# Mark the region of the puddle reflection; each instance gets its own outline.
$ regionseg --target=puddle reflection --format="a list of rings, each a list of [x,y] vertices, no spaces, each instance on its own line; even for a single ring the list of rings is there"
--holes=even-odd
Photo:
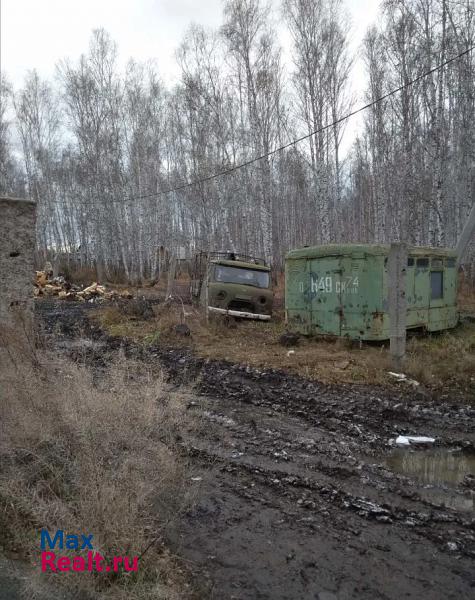
[[[466,476],[475,474],[475,454],[468,454],[461,451],[442,449],[413,450],[407,449],[396,449],[385,461],[388,468],[395,472],[405,475],[423,484],[435,487],[429,487],[419,491],[420,495],[431,501],[459,510],[469,511],[475,509],[475,500],[473,492],[463,496],[462,490],[441,489],[436,486],[443,486],[456,487],[463,481]]]

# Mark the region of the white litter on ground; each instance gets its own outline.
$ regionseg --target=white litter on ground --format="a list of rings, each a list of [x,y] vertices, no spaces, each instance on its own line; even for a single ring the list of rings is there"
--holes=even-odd
[[[388,374],[392,376],[390,377],[394,377],[399,381],[404,381],[404,383],[408,383],[410,385],[414,385],[412,386],[416,387],[421,384],[420,383],[414,379],[409,379],[409,377],[403,373],[395,373],[392,371],[388,371]]]
[[[422,436],[403,436],[401,435],[396,438],[395,443],[398,446],[409,446],[412,444],[432,444],[435,442],[435,438]]]
[[[388,371],[388,374],[395,378],[399,381],[407,383],[414,386],[419,386],[420,384],[419,382],[413,379],[408,378],[405,374],[401,373],[397,373]]]
[[[404,380],[407,378],[405,374],[401,373],[390,372],[390,371],[387,373],[399,380]]]

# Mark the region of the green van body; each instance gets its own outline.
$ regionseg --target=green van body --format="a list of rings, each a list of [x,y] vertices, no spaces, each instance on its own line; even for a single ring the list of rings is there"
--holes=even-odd
[[[286,321],[290,330],[306,335],[331,335],[363,340],[389,340],[388,289],[388,264],[389,245],[352,244],[333,244],[292,250],[286,255],[285,270],[285,303]],[[456,252],[450,249],[421,247],[409,247],[406,277],[407,329],[423,328],[428,331],[437,331],[452,328],[458,323]]]

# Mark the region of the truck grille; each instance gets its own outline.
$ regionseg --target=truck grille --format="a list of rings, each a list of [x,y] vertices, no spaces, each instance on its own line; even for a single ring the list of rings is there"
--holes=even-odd
[[[228,308],[230,310],[234,310],[254,313],[255,312],[255,308],[253,304],[252,303],[247,301],[234,299],[229,303]]]

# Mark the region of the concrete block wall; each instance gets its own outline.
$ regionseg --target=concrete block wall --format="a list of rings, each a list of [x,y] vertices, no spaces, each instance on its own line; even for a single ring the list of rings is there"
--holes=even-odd
[[[33,324],[33,285],[35,276],[34,263],[34,255],[36,243],[36,204],[32,201],[22,199],[4,198],[0,197],[0,326],[5,325],[13,327],[18,330],[19,325],[29,330]]]

